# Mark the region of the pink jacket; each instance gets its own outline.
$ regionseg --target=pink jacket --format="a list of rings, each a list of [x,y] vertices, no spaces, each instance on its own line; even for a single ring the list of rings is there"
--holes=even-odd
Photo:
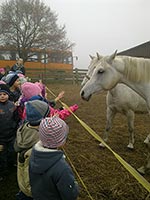
[[[52,108],[51,106],[50,109],[50,116],[52,116],[56,114],[63,120],[64,120],[69,116],[71,115],[71,112],[67,109],[60,110]],[[69,107],[72,112],[74,112],[78,109],[78,105],[76,104],[73,105]]]
[[[70,117],[71,113],[68,109],[58,110],[60,109],[54,109],[54,108],[50,106],[50,112],[49,117],[52,116],[56,115],[56,114],[63,120],[65,120],[69,115]],[[78,106],[79,105],[75,104],[69,107],[72,112],[75,112],[78,108]],[[24,107],[24,110],[22,114],[21,119],[24,120],[26,119],[26,110]]]

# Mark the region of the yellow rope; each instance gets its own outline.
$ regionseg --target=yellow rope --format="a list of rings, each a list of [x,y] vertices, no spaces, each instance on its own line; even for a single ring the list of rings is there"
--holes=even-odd
[[[76,174],[79,180],[85,189],[85,190],[87,193],[89,197],[89,198],[93,200],[93,198],[87,188],[79,174],[71,161],[64,148],[63,149],[63,150],[72,168]]]

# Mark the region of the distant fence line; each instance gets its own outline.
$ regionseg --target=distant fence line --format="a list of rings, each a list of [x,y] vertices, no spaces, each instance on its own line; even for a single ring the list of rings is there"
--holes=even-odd
[[[26,75],[34,81],[36,81],[40,79],[44,82],[53,82],[68,81],[74,84],[80,84],[84,77],[87,72],[87,69],[80,69],[76,68],[72,70],[74,71],[67,70],[55,69],[56,70],[44,69],[46,70],[40,69],[27,69],[26,71]]]

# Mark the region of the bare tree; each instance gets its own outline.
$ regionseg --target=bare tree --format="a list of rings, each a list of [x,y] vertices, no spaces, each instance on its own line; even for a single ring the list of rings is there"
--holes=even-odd
[[[22,57],[25,62],[28,58],[28,54],[31,48],[41,48],[39,49],[49,48],[53,50],[65,50],[69,49],[72,45],[66,37],[66,33],[65,26],[58,26],[57,22],[58,18],[57,14],[42,2],[39,0],[10,0],[2,3],[0,10],[0,45],[16,48],[20,57]]]

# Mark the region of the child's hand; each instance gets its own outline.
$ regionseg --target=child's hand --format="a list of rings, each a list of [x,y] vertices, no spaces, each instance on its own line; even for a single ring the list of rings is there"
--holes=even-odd
[[[63,91],[61,91],[58,96],[59,99],[61,99],[64,95],[65,92]]]
[[[15,104],[15,106],[19,106],[20,105],[19,101],[16,101]]]
[[[56,101],[60,100],[64,95],[65,92],[63,91],[59,93],[55,100]]]

